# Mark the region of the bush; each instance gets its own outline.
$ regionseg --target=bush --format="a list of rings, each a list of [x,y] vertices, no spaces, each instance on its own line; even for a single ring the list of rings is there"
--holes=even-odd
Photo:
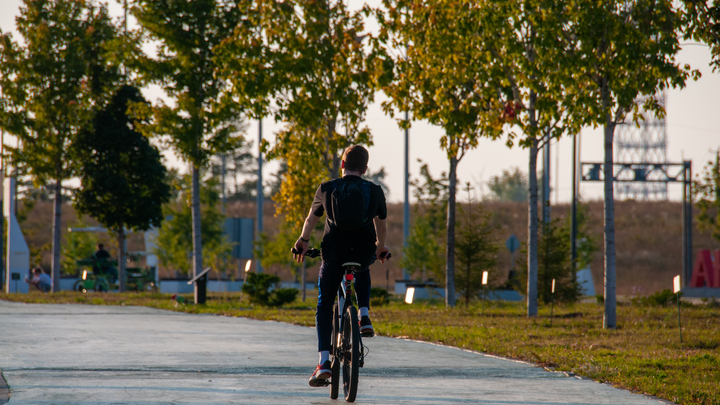
[[[665,289],[647,297],[644,297],[633,299],[633,303],[642,305],[655,306],[661,306],[676,305],[678,296],[669,289]],[[682,297],[682,293],[678,294]]]
[[[370,292],[370,296],[371,304],[379,306],[386,305],[389,301],[389,292],[382,288],[373,287]]]
[[[242,287],[242,291],[249,295],[249,299],[251,303],[267,306],[277,307],[294,301],[298,293],[298,289],[286,288],[280,288],[269,291],[273,286],[281,280],[276,275],[252,273],[248,273],[248,278]]]
[[[299,292],[296,288],[279,288],[271,291],[269,300],[268,305],[272,307],[278,307],[284,305],[284,304],[294,302]]]

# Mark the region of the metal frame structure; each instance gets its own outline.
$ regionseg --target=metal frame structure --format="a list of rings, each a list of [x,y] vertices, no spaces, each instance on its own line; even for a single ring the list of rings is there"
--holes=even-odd
[[[615,144],[616,150],[615,162],[634,163],[640,169],[645,168],[647,180],[635,181],[632,173],[624,172],[618,174],[623,181],[615,184],[615,191],[618,199],[632,199],[646,201],[664,201],[668,199],[668,183],[660,170],[652,169],[655,165],[667,163],[667,135],[665,118],[659,118],[651,113],[646,113],[638,124],[631,122],[617,125]],[[666,107],[666,95],[663,91],[657,97],[660,105]],[[636,100],[640,104],[644,103],[647,97]]]
[[[657,164],[648,162],[632,163],[614,163],[614,183],[633,183],[654,184],[683,183],[683,193],[682,216],[683,225],[682,229],[683,249],[683,274],[682,281],[683,287],[689,286],[693,263],[692,254],[692,161],[684,161],[680,163],[669,163]],[[587,162],[581,162],[581,181],[604,182],[603,169],[603,163]]]

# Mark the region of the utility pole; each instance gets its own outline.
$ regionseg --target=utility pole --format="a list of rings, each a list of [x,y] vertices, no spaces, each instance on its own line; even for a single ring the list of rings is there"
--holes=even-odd
[[[410,206],[409,202],[410,198],[409,191],[409,129],[406,127],[404,131],[404,191],[403,226],[403,248],[406,249],[409,241],[410,228]],[[407,269],[403,268],[403,279],[408,281],[409,275]],[[409,123],[409,112],[405,110],[405,120],[407,126]]]
[[[257,160],[258,164],[257,196],[257,208],[256,231],[255,240],[259,242],[261,233],[263,232],[263,207],[264,201],[262,169],[263,162],[262,153],[262,142],[263,138],[262,129],[262,118],[258,118],[258,156]],[[260,260],[256,260],[256,272],[259,274],[263,272],[261,262]]]
[[[577,270],[577,235],[578,231],[577,226],[577,184],[578,180],[577,173],[577,140],[578,134],[574,134],[572,146],[573,151],[572,166],[572,191],[571,214],[571,280],[575,281]]]

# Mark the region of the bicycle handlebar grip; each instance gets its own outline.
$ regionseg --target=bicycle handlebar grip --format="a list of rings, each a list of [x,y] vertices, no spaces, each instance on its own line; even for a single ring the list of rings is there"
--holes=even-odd
[[[309,248],[306,252],[305,250],[304,256],[306,256],[312,258],[318,257],[321,253],[319,249]],[[303,254],[303,252],[298,250],[294,247],[290,249],[293,254]]]

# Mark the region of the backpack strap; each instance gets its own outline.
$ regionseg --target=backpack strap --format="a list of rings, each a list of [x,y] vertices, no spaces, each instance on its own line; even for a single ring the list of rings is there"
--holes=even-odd
[[[360,185],[363,194],[364,210],[364,214],[365,220],[367,219],[368,215],[368,211],[370,199],[371,187],[370,188],[371,183],[368,181],[363,181]]]

